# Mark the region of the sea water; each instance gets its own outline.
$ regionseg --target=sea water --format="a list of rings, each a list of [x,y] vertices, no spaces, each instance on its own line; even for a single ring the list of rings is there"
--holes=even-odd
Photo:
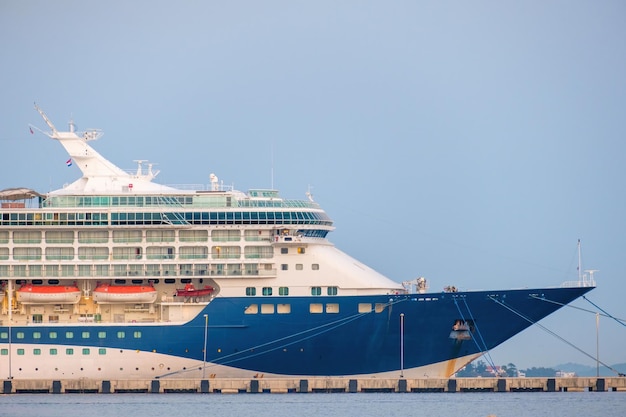
[[[551,417],[622,417],[626,416],[626,392],[601,392],[551,393],[350,393],[328,394],[324,393],[254,394],[24,394],[0,395],[0,416],[13,417],[27,416],[40,417],[96,416],[101,417],[137,417],[234,416],[271,417],[296,416],[300,417],[315,416],[334,417],[357,416],[391,417],[395,416],[462,417],[510,416]]]

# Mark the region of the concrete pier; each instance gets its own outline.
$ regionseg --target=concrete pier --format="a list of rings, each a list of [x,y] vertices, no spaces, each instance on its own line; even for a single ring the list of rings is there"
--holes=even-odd
[[[2,394],[30,393],[100,393],[104,394],[121,393],[220,393],[224,394],[247,393],[365,393],[369,392],[416,393],[521,392],[607,392],[626,392],[626,377],[575,377],[573,378],[468,378],[446,379],[388,379],[366,378],[361,379],[347,378],[306,378],[212,379],[103,380],[89,379],[32,380],[10,379],[4,380],[2,386]]]

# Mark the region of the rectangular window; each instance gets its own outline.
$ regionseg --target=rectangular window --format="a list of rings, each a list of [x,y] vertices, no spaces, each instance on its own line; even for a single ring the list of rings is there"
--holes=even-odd
[[[8,332],[0,332],[0,339],[8,339]]]
[[[74,349],[72,348],[66,348],[66,355],[73,355],[74,353]]]
[[[74,337],[73,332],[69,331],[68,330],[65,334],[65,338],[68,339],[72,339]]]
[[[19,355],[23,355],[25,354],[25,350],[22,348],[18,348],[17,350],[17,354]]]
[[[326,306],[326,313],[339,313],[339,304],[335,303],[327,303]]]
[[[41,355],[41,349],[37,348],[34,348],[33,350],[33,354],[36,355]]]
[[[312,287],[311,290],[311,295],[316,296],[322,295],[321,294],[321,287]]]
[[[19,339],[24,339],[25,335],[24,332],[17,332],[16,334],[16,338]]]
[[[284,296],[290,295],[289,294],[289,288],[287,287],[279,287],[279,295]]]
[[[42,253],[42,248],[17,248],[17,247],[13,249],[13,256],[15,260],[40,260]]]
[[[371,303],[359,303],[358,306],[358,312],[362,314],[369,313],[372,311],[372,307]]]
[[[99,348],[98,354],[101,355],[106,355],[106,348]]]
[[[87,339],[90,338],[90,333],[88,331],[84,331],[81,336],[83,339]]]
[[[303,264],[296,264],[295,267],[296,270],[303,270]]]
[[[332,287],[328,287],[327,290],[327,295],[328,295],[332,296],[337,295],[338,289],[338,288],[334,286]]]
[[[207,241],[208,237],[208,234],[206,230],[181,230],[179,233],[179,240],[182,242],[200,242]]]
[[[8,349],[6,348],[2,348],[0,351],[0,355],[8,355]]]
[[[256,288],[254,287],[247,287],[246,290],[246,296],[256,296]]]
[[[323,313],[323,305],[318,303],[314,303],[310,304],[310,313],[319,314],[319,313]]]
[[[278,304],[277,307],[277,313],[280,314],[289,314],[291,311],[291,305],[289,304]]]
[[[148,242],[173,242],[175,238],[174,230],[148,230],[146,236]]]
[[[286,264],[281,264],[281,270],[285,271],[288,270],[288,265]]]
[[[288,248],[284,247],[282,248],[281,249],[281,254],[288,254]]]
[[[297,249],[297,253],[300,254],[304,254],[305,252],[305,248],[303,247],[298,247]]]
[[[142,241],[142,234],[141,230],[114,230],[113,233],[113,243],[128,243],[133,242],[137,243]]]
[[[134,331],[133,333],[133,337],[136,339],[141,338],[142,336],[142,335],[141,331]]]
[[[98,338],[101,339],[105,339],[106,337],[106,332],[104,331],[99,331],[98,334]]]
[[[57,337],[57,332],[55,331],[51,331],[49,334],[49,338],[52,339],[56,339]]]
[[[272,304],[262,304],[261,307],[261,314],[274,314],[274,305]]]
[[[179,248],[180,254],[180,259],[207,259],[208,255],[208,248],[205,246],[185,246]]]
[[[319,264],[315,263],[313,264],[312,265],[312,270],[319,270]]]
[[[33,333],[33,339],[40,339],[41,337],[41,332],[36,331],[34,332]]]
[[[90,349],[88,348],[83,348],[82,350],[82,354],[85,355],[89,355],[90,353]]]
[[[272,294],[272,287],[263,287],[262,292],[263,296],[271,296]]]
[[[376,313],[380,313],[383,312],[386,306],[385,304],[380,303],[376,303],[375,306],[375,311]]]
[[[125,332],[123,331],[118,331],[117,333],[117,337],[118,339],[122,339],[125,338]]]
[[[53,356],[58,354],[58,352],[56,348],[50,348],[49,353],[50,355],[54,355]]]
[[[109,238],[107,231],[78,231],[78,239],[79,243],[107,243]]]

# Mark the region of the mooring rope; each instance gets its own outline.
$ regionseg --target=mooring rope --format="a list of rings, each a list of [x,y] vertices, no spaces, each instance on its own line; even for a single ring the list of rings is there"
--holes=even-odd
[[[476,337],[471,337],[474,341],[479,352],[484,352],[486,357],[487,361],[492,368],[495,373],[496,371],[496,367],[495,363],[490,355],[490,352],[483,338],[476,322],[473,317],[465,298],[463,298],[466,307],[471,319],[483,345],[481,347]],[[458,297],[454,297],[454,302],[460,315],[462,320],[466,323],[467,322],[463,314],[457,301]]]
[[[532,324],[537,326],[548,333],[575,349],[586,356],[596,361],[617,374],[621,376],[621,373],[607,364],[601,361],[596,357],[588,353],[583,350],[559,335],[537,322],[530,319],[522,314],[511,307],[498,300],[493,297],[489,296],[490,299],[505,308],[527,321]],[[534,297],[540,299],[540,297]]]

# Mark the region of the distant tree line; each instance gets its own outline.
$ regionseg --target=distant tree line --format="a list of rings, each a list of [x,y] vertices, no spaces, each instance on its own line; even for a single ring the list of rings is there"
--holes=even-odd
[[[487,365],[484,361],[480,360],[475,362],[472,362],[456,373],[456,377],[492,377],[496,376],[507,377],[516,377],[524,375],[528,377],[554,377],[558,371],[552,368],[534,367],[528,369],[520,370],[512,363],[505,365],[495,367]]]

